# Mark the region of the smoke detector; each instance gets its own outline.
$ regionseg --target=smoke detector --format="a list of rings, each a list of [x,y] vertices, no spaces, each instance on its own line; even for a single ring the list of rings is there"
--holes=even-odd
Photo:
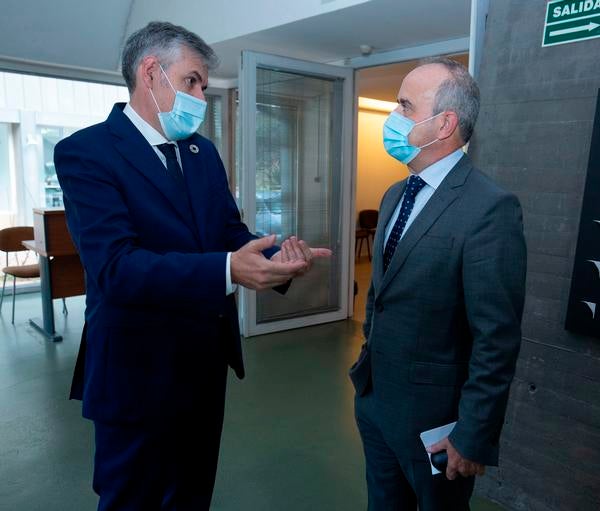
[[[359,47],[360,51],[362,56],[370,56],[373,51],[373,47],[367,44],[361,44]]]

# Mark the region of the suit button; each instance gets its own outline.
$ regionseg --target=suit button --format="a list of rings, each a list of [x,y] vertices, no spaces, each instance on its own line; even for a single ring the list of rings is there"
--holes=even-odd
[[[376,306],[376,311],[379,313],[383,312],[384,308],[382,304],[381,303],[377,303]]]

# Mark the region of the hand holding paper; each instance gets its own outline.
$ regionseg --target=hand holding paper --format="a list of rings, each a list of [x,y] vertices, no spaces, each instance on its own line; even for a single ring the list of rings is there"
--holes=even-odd
[[[448,458],[446,473],[447,479],[452,480],[456,478],[457,474],[466,477],[477,475],[481,476],[485,474],[485,469],[484,465],[471,461],[461,456],[459,452],[455,449],[447,437],[445,437],[440,441],[428,447],[427,450],[430,455],[439,451],[446,450]]]

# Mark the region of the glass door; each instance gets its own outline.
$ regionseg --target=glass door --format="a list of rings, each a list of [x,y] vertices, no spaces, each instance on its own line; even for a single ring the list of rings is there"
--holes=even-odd
[[[276,234],[278,243],[292,235],[304,240],[311,246],[333,249],[333,258],[317,260],[310,273],[293,281],[287,293],[283,296],[271,290],[256,292],[244,289],[241,296],[242,331],[248,336],[343,319],[348,316],[348,286],[352,165],[353,97],[353,70],[252,52],[243,52],[240,75],[241,159],[241,205],[245,221],[251,230],[260,235]]]

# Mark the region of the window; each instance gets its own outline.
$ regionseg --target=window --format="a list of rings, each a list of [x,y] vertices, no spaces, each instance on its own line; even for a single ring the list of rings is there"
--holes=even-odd
[[[62,207],[62,193],[59,187],[54,167],[54,148],[57,142],[79,129],[102,121],[106,118],[115,102],[126,101],[128,96],[126,87],[12,73],[0,72],[0,118],[6,124],[0,123],[0,227],[19,225],[31,225],[33,221],[33,208]]]
[[[206,94],[207,108],[204,121],[200,128],[199,133],[213,142],[221,156],[225,161],[225,156],[223,153],[223,110],[222,97],[217,95]]]
[[[0,123],[0,213],[10,213],[13,209],[13,201],[12,192],[13,188],[12,184],[10,158],[9,146],[10,142],[10,124],[6,123]]]
[[[104,121],[110,112],[115,102],[127,102],[129,96],[126,88],[121,86],[0,72],[0,130],[0,228],[12,225],[30,225],[33,221],[33,208],[63,207],[63,200],[54,165],[54,149],[57,143],[81,128]],[[227,92],[216,89],[206,94],[207,104],[206,118],[199,132],[214,143],[224,161],[228,161],[228,139],[224,125],[228,116]]]
[[[291,198],[295,193],[298,163],[298,155],[295,147],[298,135],[299,114],[295,102],[270,95],[262,95],[261,100],[257,105],[256,128],[257,132],[256,183],[256,217],[255,232],[260,235],[276,234],[281,235],[296,232],[295,210],[290,202]],[[286,221],[282,226],[282,215]]]
[[[43,152],[41,178],[43,184],[42,189],[42,198],[41,202],[44,207],[63,207],[62,191],[59,185],[54,164],[54,148],[59,141],[69,136],[77,130],[73,128],[57,127],[39,127],[43,145]]]

